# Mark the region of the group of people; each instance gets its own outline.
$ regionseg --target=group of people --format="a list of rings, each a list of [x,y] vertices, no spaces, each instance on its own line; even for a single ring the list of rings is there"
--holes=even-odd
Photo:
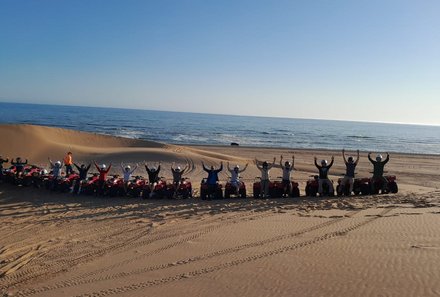
[[[62,167],[65,166],[65,173],[68,175],[74,172],[73,166],[75,166],[79,175],[79,181],[87,179],[88,172],[91,167],[91,163],[87,165],[83,164],[79,165],[73,161],[73,157],[72,152],[68,152],[62,161],[53,162],[48,158],[54,181],[62,176]],[[324,185],[327,185],[330,192],[334,192],[333,185],[328,176],[330,168],[333,166],[334,160],[333,155],[330,163],[326,160],[321,160],[319,165],[316,156],[314,159],[314,163],[319,172],[318,179],[319,186],[318,193],[322,196]],[[276,164],[276,158],[274,158],[272,163],[255,159],[256,166],[261,172],[260,182],[261,188],[261,197],[267,197],[269,194],[270,171]],[[349,184],[349,193],[353,192],[353,187],[356,167],[359,161],[359,151],[358,149],[356,161],[352,156],[346,157],[345,150],[342,150],[342,156],[346,167],[346,171],[341,184]],[[294,169],[295,157],[292,156],[291,162],[286,160],[283,164],[283,156],[281,155],[279,164],[282,170],[282,184],[284,188],[284,195],[289,195],[292,189],[291,176]],[[384,188],[387,183],[384,177],[384,166],[388,162],[390,157],[388,152],[385,161],[379,153],[373,161],[370,151],[368,155],[369,160],[373,165],[373,180],[381,180]],[[206,167],[202,161],[202,168],[208,175],[206,179],[207,186],[212,190],[216,187],[219,180],[218,174],[223,170],[223,161],[217,170],[214,166]],[[239,164],[231,168],[228,161],[227,168],[230,175],[230,184],[238,193],[241,185],[240,176],[248,167],[248,163],[241,170]],[[183,168],[172,163],[171,170],[176,191],[183,179],[183,175],[189,168],[188,164]],[[145,162],[145,168],[148,175],[149,183],[155,186],[160,179],[161,163],[156,166],[149,167]],[[103,188],[105,182],[112,166],[111,162],[108,167],[104,164],[99,165],[94,160],[94,164],[99,173],[98,182],[99,188]],[[120,164],[125,188],[126,190],[134,172],[138,167],[137,163],[132,169],[130,165]],[[11,160],[11,165],[15,166],[17,175],[22,173],[28,162],[27,158],[24,162],[19,156],[15,160]],[[9,162],[8,158],[5,159],[0,156],[0,171],[3,172],[3,164]]]
[[[330,164],[327,160],[321,160],[319,165],[316,156],[314,159],[314,163],[319,172],[318,179],[318,192],[321,197],[323,194],[324,185],[328,186],[329,192],[334,192],[333,184],[329,178],[329,171],[334,162],[334,156],[332,156]],[[255,164],[261,173],[260,182],[260,197],[269,197],[270,171],[276,164],[276,158],[274,158],[272,163],[255,159]],[[349,193],[353,193],[353,187],[355,176],[355,170],[359,160],[359,151],[358,149],[356,161],[352,156],[346,157],[345,150],[341,150],[346,169],[342,184],[349,184]],[[284,188],[284,196],[289,196],[292,190],[291,175],[294,168],[295,158],[293,155],[291,162],[287,161],[283,162],[283,156],[281,155],[279,164],[282,170],[282,184]],[[382,191],[386,189],[387,181],[384,176],[384,166],[389,160],[389,156],[388,152],[384,161],[382,155],[378,154],[374,161],[371,157],[371,151],[368,155],[369,160],[373,165],[373,180],[382,180]],[[207,172],[208,176],[206,182],[213,191],[218,181],[218,175],[223,169],[223,163],[221,162],[220,166],[217,170],[212,166],[208,168],[202,163],[203,170]],[[231,169],[228,162],[228,170],[230,173],[230,184],[235,187],[237,194],[241,183],[239,175],[246,170],[248,163],[241,171],[238,165]]]

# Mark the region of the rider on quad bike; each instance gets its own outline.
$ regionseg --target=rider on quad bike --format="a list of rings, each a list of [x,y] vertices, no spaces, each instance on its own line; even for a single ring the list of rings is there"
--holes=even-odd
[[[371,158],[371,152],[369,152],[368,157],[369,161],[373,164],[373,171],[372,184],[371,182],[372,188],[372,193],[375,193],[376,188],[375,190],[374,188],[376,181],[381,181],[382,183],[382,187],[381,191],[383,192],[386,191],[387,186],[388,182],[386,178],[383,176],[384,172],[384,168],[386,164],[389,160],[390,156],[388,152],[386,153],[387,155],[386,160],[382,161],[383,157],[379,153],[376,157],[376,161]]]
[[[4,157],[0,156],[0,178],[4,177],[3,176],[3,164],[9,162],[9,158],[4,159],[2,158]]]
[[[269,189],[270,177],[269,172],[270,174],[270,169],[275,165],[276,159],[274,156],[273,163],[269,165],[267,161],[264,161],[260,166],[259,163],[262,163],[256,159],[255,160],[256,165],[257,167],[261,172],[261,178],[260,183],[261,191],[260,189],[261,197],[262,198],[267,198],[269,195]]]
[[[132,170],[130,165],[128,165],[124,166],[122,162],[121,163],[121,167],[123,175],[124,187],[124,192],[127,193],[127,187],[131,179],[131,176],[137,168],[138,167],[137,163],[133,169]]]
[[[50,158],[48,158],[48,159],[52,173],[53,178],[50,187],[51,190],[55,190],[58,179],[62,178],[61,177],[62,171],[62,167],[63,165],[61,161],[57,161],[54,163],[52,162]]]
[[[74,193],[79,194],[80,194],[81,189],[80,187],[82,181],[87,180],[87,175],[89,170],[91,166],[91,164],[90,162],[86,168],[85,164],[81,164],[81,166],[78,166],[78,164],[74,163],[74,165],[77,169],[79,173],[79,177],[74,186]]]
[[[73,163],[72,152],[69,151],[66,155],[63,160],[63,162],[65,166],[66,173],[66,177],[71,174],[73,173],[73,166],[72,168]]]
[[[182,170],[180,166],[176,166],[178,167],[174,168],[175,163],[173,162],[172,166],[171,164],[171,169],[173,177],[173,183],[175,191],[173,195],[174,196],[178,195],[177,194],[177,192],[181,184],[183,178],[183,174],[189,169],[189,165],[187,163],[183,169]]]
[[[145,167],[148,174],[148,177],[150,185],[151,192],[149,194],[151,199],[152,196],[153,198],[154,192],[154,190],[160,179],[159,175],[161,168],[161,164],[159,161],[158,167],[153,167],[149,168],[147,163],[145,163]]]
[[[208,178],[207,176],[206,182],[208,186],[208,195],[210,198],[214,192],[215,194],[216,188],[217,190],[218,177],[219,171],[220,173],[223,169],[223,162],[220,163],[220,165],[219,169],[215,169],[214,166],[211,166],[210,169],[207,168],[203,162],[202,163],[202,167],[204,171],[208,173]]]
[[[292,191],[291,174],[294,169],[294,161],[295,159],[293,155],[292,158],[292,163],[286,161],[283,166],[282,160],[283,162],[283,157],[281,154],[280,161],[280,165],[283,171],[282,180],[283,189],[284,189],[282,196],[289,197]]]
[[[22,173],[24,170],[25,165],[29,164],[27,158],[25,162],[24,163],[20,157],[17,157],[15,162],[13,161],[11,161],[11,165],[15,166],[16,170],[16,177],[19,177]]]
[[[353,188],[355,175],[355,169],[358,163],[359,159],[359,150],[357,150],[357,158],[355,162],[353,158],[354,157],[350,156],[349,156],[347,160],[345,154],[345,149],[343,149],[342,152],[343,159],[345,163],[346,167],[346,172],[340,184],[342,185],[346,185],[348,181],[350,187],[349,190],[349,196],[353,192]]]
[[[332,156],[330,164],[329,165],[327,160],[322,160],[321,162],[321,166],[317,164],[317,159],[315,156],[314,161],[315,165],[318,169],[319,171],[318,188],[318,192],[322,198],[323,194],[323,186],[325,183],[328,187],[329,193],[330,195],[334,194],[334,190],[332,182],[329,180],[328,175],[329,170],[332,166],[334,162],[334,156]]]
[[[108,168],[107,167],[105,164],[103,164],[99,166],[94,160],[94,164],[99,173],[98,184],[98,191],[95,193],[98,195],[103,195],[104,193],[104,187],[107,177],[107,175],[110,170],[112,166],[111,162]]]
[[[239,193],[241,183],[240,178],[240,173],[242,173],[247,169],[248,165],[247,163],[244,168],[240,170],[239,165],[237,165],[233,168],[231,169],[228,161],[227,165],[227,168],[231,175],[230,182],[232,186],[235,190],[234,193],[237,194]]]

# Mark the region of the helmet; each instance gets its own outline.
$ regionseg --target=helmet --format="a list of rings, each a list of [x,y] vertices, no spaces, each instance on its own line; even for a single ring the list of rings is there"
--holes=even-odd
[[[290,162],[286,161],[285,163],[285,167],[290,167],[291,166]]]
[[[239,170],[239,165],[236,165],[234,168],[234,170]]]
[[[175,170],[176,172],[180,172],[181,171],[181,167],[179,165]]]
[[[382,155],[378,154],[376,157],[376,161],[380,162],[382,159]]]
[[[125,171],[127,171],[131,170],[131,168],[128,164],[125,168]]]
[[[353,162],[353,157],[351,156],[348,157],[348,162],[351,162],[349,163]]]
[[[58,160],[55,164],[55,166],[60,167],[61,166],[61,162],[59,161]]]
[[[322,160],[321,163],[322,166],[327,166],[328,162],[327,160]]]
[[[43,175],[47,175],[48,173],[49,172],[45,169],[41,170],[40,174]]]
[[[157,169],[154,167],[153,166],[150,170],[151,172],[155,172]]]
[[[262,165],[264,167],[268,167],[268,162],[264,161]]]
[[[104,170],[106,169],[106,165],[104,164],[103,164],[99,167]]]

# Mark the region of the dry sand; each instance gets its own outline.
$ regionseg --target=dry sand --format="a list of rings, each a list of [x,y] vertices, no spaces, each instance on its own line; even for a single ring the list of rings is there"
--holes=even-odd
[[[387,166],[388,173],[398,175],[399,194],[329,199],[313,198],[257,200],[253,199],[232,199],[216,201],[182,200],[144,201],[140,199],[79,197],[1,184],[0,192],[0,291],[7,296],[223,296],[440,296],[440,201],[439,156],[391,154],[391,160]],[[5,158],[20,156],[35,164],[47,166],[47,156],[54,160],[61,159],[70,149],[78,163],[96,160],[100,163],[137,163],[162,161],[163,175],[171,178],[170,166],[173,162],[190,165],[189,175],[197,192],[200,179],[205,176],[199,163],[219,165],[220,161],[243,165],[251,163],[243,175],[249,190],[258,172],[252,160],[271,160],[282,155],[289,160],[294,153],[296,170],[293,175],[303,193],[305,182],[316,170],[313,165],[313,157],[329,159],[334,154],[335,164],[331,171],[335,180],[344,171],[341,153],[330,151],[207,146],[179,146],[105,136],[61,129],[23,125],[0,125],[0,152]],[[372,168],[363,151],[358,168],[358,175],[367,176]],[[270,174],[276,178],[282,171],[275,167]],[[146,175],[141,165],[136,174]],[[228,175],[222,172],[221,179],[226,180]],[[114,166],[114,173],[119,173],[119,166]]]

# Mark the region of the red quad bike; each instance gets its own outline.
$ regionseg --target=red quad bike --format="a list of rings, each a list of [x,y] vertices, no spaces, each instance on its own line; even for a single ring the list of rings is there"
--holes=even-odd
[[[182,179],[176,191],[176,184],[172,183],[167,184],[167,192],[166,196],[171,199],[172,198],[179,198],[183,199],[192,198],[192,185],[188,178],[182,178]]]
[[[25,186],[29,186],[34,185],[36,186],[38,182],[37,179],[40,175],[40,173],[42,169],[34,165],[32,165],[28,167],[25,167],[25,169],[22,175],[21,176],[21,184]]]
[[[356,178],[354,179],[353,188],[353,193],[356,195],[366,195],[370,194],[370,188],[369,181],[370,183],[370,178]],[[349,192],[350,186],[348,180],[345,184],[341,184],[343,179],[344,178],[339,178],[338,180],[338,184],[336,188],[336,192],[338,196],[343,196],[341,195],[349,196],[352,194]]]
[[[316,197],[317,193],[318,195],[319,183],[319,176],[317,175],[312,175],[313,178],[308,180],[306,184],[305,190],[306,196],[311,197]],[[330,192],[330,190],[327,184],[324,184],[323,187],[323,195],[327,196],[332,197],[334,196],[334,192]]]
[[[57,190],[61,192],[69,192],[73,189],[74,185],[79,178],[79,175],[76,173],[71,173],[70,175],[59,178],[55,187],[56,189]]]
[[[74,191],[76,193],[81,194],[92,195],[96,193],[98,188],[99,173],[96,173],[91,176],[86,179],[87,180],[83,180],[79,183],[75,183],[79,186],[75,186]]]
[[[272,198],[280,198],[284,195],[291,197],[299,197],[300,195],[300,191],[297,183],[293,181],[291,181],[291,193],[287,193],[287,190],[283,184],[282,179],[282,177],[278,177],[279,180],[276,180],[272,182],[270,182],[269,187],[269,193]]]
[[[104,196],[116,197],[117,196],[123,196],[125,193],[124,185],[124,181],[123,178],[119,177],[119,175],[114,175],[114,176],[105,181],[104,188]]]
[[[209,186],[207,182],[206,178],[203,178],[201,182],[200,189],[200,196],[202,200],[211,199],[222,199],[223,197],[223,192],[222,188],[223,188],[222,184],[218,183],[217,183],[215,187]]]
[[[165,180],[161,177],[161,178],[156,184],[153,189],[152,186],[154,186],[149,183],[146,184],[143,190],[142,194],[142,198],[145,199],[152,198],[159,199],[163,199],[167,194],[167,185]]]
[[[13,184],[18,185],[24,185],[24,178],[28,171],[29,172],[31,170],[31,166],[29,165],[25,165],[22,172],[17,175],[17,171],[16,166],[11,166],[9,169],[5,170],[5,179]],[[31,179],[28,179],[28,183],[30,181],[31,183]]]
[[[246,187],[245,183],[240,181],[240,183],[238,193],[235,186],[233,186],[231,182],[227,182],[225,186],[225,193],[224,197],[227,199],[231,197],[232,196],[234,196],[242,198],[246,198]]]
[[[379,190],[382,194],[393,193],[397,193],[398,191],[398,186],[396,182],[396,176],[392,175],[388,175],[383,177],[387,180],[387,184],[384,191],[381,190],[383,187],[383,180],[381,179],[376,179],[370,178],[369,181],[370,188],[371,194],[379,194]],[[374,189],[373,191],[373,187],[374,185]]]
[[[143,191],[147,186],[149,182],[142,177],[140,176],[135,176],[127,185],[127,194],[130,198],[131,197],[137,198],[135,197],[140,197]]]

